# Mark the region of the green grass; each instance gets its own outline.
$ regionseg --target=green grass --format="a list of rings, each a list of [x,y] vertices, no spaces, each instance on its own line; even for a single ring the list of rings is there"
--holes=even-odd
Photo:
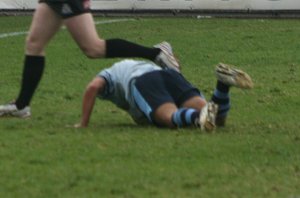
[[[0,197],[166,197],[250,197],[269,197],[300,198],[300,125],[299,121],[300,99],[300,65],[299,20],[248,20],[236,19],[142,18],[138,20],[97,26],[100,35],[104,38],[122,38],[150,46],[163,40],[171,42],[181,62],[183,72],[188,79],[202,90],[209,99],[215,85],[214,66],[219,62],[234,64],[245,70],[253,77],[255,88],[250,91],[232,90],[232,107],[227,127],[218,130],[213,134],[205,134],[195,129],[170,130],[136,126],[126,113],[118,109],[108,102],[97,102],[89,129],[75,129],[66,127],[79,121],[82,95],[86,84],[102,69],[117,60],[89,60],[83,55],[65,30],[60,31],[49,45],[47,52],[47,67],[41,83],[32,103],[32,118],[28,120],[10,119],[0,119]],[[25,35],[0,39],[1,53],[0,60],[0,103],[5,103],[16,97],[20,86]],[[19,31],[26,31],[30,22],[30,17],[0,17],[0,33]],[[106,20],[106,18],[96,18],[96,20]]]

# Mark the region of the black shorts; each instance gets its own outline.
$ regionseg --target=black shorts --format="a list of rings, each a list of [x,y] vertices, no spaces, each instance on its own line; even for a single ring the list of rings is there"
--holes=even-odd
[[[91,4],[91,0],[39,0],[39,3],[45,3],[51,7],[58,15],[65,19],[68,18],[82,14],[91,12],[90,8]]]
[[[187,81],[181,74],[171,69],[165,70],[160,70],[147,73],[135,79],[133,94],[136,102],[139,108],[146,116],[149,120],[153,122],[153,114],[158,107],[166,103],[174,103],[177,107],[181,107],[181,105],[189,99],[195,96],[202,96],[201,92]]]

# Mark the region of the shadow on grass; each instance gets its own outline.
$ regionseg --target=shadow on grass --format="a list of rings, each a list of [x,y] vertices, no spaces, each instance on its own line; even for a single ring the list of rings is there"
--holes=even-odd
[[[120,132],[125,131],[132,130],[132,132],[139,132],[151,130],[152,131],[176,131],[176,129],[170,129],[161,127],[157,127],[153,125],[140,125],[132,123],[108,123],[104,124],[94,124],[89,127],[89,128],[94,129],[98,129],[112,131]]]

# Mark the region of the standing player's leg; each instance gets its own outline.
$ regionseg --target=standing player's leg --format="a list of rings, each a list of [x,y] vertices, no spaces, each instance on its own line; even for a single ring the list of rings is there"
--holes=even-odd
[[[243,89],[250,89],[253,87],[253,83],[250,76],[246,73],[240,70],[231,67],[231,66],[221,63],[216,67],[216,75],[218,80],[217,83],[216,88],[214,92],[211,100],[219,106],[218,113],[217,111],[216,124],[218,126],[225,126],[226,119],[229,111],[230,109],[230,94],[229,96],[230,87],[233,86]]]
[[[73,38],[78,45],[80,47],[84,54],[90,58],[100,58],[105,57],[105,53],[106,45],[105,40],[100,39],[98,36],[91,13],[85,13],[80,15],[65,19],[64,22],[65,25]]]
[[[45,56],[45,47],[55,34],[60,28],[62,24],[62,18],[58,15],[45,3],[39,3],[34,14],[28,36],[27,35],[25,53],[26,55],[39,56]]]
[[[179,71],[179,65],[173,54],[171,46],[168,43],[164,42],[152,48],[146,47],[121,39],[112,39],[104,40],[99,37],[97,31],[95,27],[93,18],[91,13],[86,13],[73,17],[65,19],[64,22],[70,33],[81,49],[89,58],[101,58],[130,57],[138,57],[148,59],[157,63],[164,67],[168,67]]]
[[[15,102],[15,103],[0,106],[0,116],[6,114],[18,117],[26,117],[30,116],[30,112],[29,105],[32,97],[37,87],[42,76],[45,64],[45,53],[44,51],[45,47],[49,41],[58,30],[60,28],[62,21],[59,17],[47,4],[43,3],[39,3],[35,12],[33,18],[29,33],[26,40],[26,47],[24,65],[21,88],[19,95]]]

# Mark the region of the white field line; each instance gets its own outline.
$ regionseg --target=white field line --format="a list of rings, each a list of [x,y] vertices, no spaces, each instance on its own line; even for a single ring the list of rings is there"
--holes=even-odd
[[[112,19],[112,20],[96,21],[95,20],[95,25],[104,24],[116,23],[130,21],[134,21],[134,19]],[[21,32],[17,32],[1,33],[0,35],[0,39],[6,38],[8,37],[12,37],[24,35],[28,34],[28,31],[19,31]],[[64,27],[62,27],[62,29],[67,29]]]
[[[1,33],[0,35],[0,39],[8,37],[11,37],[23,35],[27,34],[29,32],[11,32],[9,33]]]
[[[114,19],[110,20],[98,21],[95,21],[95,25],[104,24],[115,23],[122,22],[131,21],[135,21],[135,19]]]

